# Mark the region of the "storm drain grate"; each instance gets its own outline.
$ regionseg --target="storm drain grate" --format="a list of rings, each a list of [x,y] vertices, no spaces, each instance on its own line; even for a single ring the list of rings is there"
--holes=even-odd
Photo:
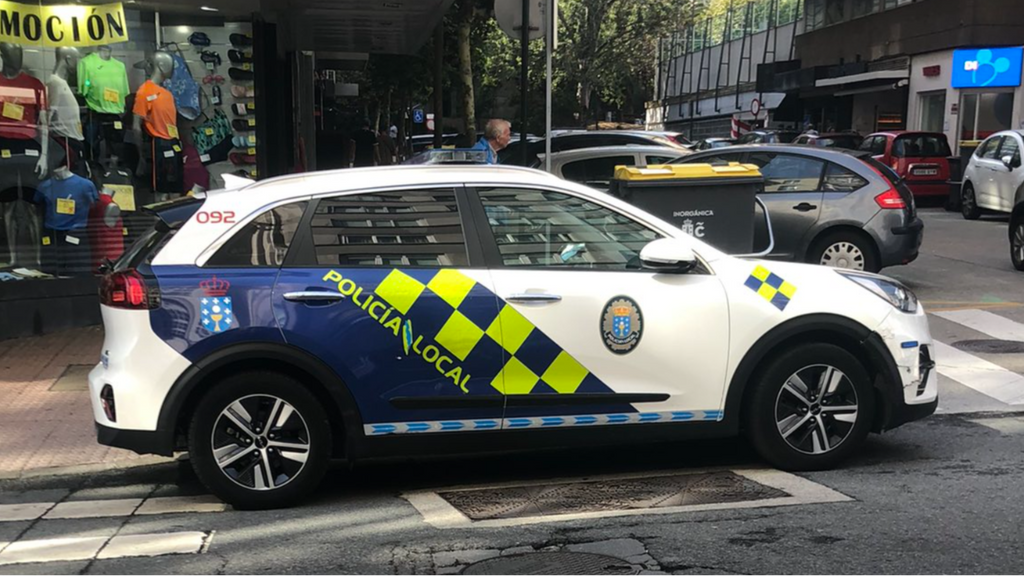
[[[88,391],[88,375],[94,367],[94,365],[70,364],[49,389],[49,391],[69,392],[70,391]]]
[[[440,492],[439,496],[471,520],[503,519],[607,511],[651,509],[694,505],[730,503],[785,497],[790,495],[781,490],[764,485],[729,471],[714,472],[628,479],[584,481],[560,484],[478,489]]]
[[[538,574],[536,575],[553,574],[580,575],[590,574],[597,575],[623,575],[632,573],[633,569],[629,563],[624,560],[604,555],[591,553],[559,551],[517,554],[488,559],[467,566],[461,573],[471,575],[511,574],[522,575]]]
[[[1024,353],[1024,342],[1020,341],[993,339],[981,339],[977,340],[965,340],[956,342],[952,345],[958,349],[968,352],[995,354],[1009,354]]]

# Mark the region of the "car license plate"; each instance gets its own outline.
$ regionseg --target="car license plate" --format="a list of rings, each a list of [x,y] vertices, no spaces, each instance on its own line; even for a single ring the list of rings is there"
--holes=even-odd
[[[932,176],[937,175],[938,171],[939,170],[931,168],[933,169],[915,169],[912,173],[916,176]]]

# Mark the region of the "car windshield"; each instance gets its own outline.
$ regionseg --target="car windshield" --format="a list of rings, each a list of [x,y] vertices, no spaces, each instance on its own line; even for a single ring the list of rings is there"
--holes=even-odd
[[[946,139],[943,135],[923,134],[901,136],[895,139],[893,146],[893,155],[897,157],[949,157],[951,153]]]

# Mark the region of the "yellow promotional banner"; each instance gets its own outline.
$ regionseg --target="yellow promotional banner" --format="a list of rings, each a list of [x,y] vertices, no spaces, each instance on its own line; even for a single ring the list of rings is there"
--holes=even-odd
[[[122,3],[116,3],[93,6],[79,5],[34,5],[0,0],[0,42],[10,42],[23,45],[42,45],[50,47],[70,46],[81,47],[98,46],[128,41],[128,32]]]

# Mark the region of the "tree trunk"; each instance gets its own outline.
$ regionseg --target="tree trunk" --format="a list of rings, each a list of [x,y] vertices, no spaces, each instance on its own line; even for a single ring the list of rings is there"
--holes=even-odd
[[[474,14],[474,8],[475,0],[462,0],[461,15],[458,32],[459,75],[462,86],[463,102],[463,112],[464,130],[470,146],[476,142],[476,129],[475,100],[470,39]]]
[[[384,112],[384,122],[383,129],[390,130],[391,125],[392,101],[392,88],[388,88],[386,94]]]
[[[444,49],[444,22],[439,22],[435,30],[434,43],[434,88],[433,92],[434,106],[434,148],[440,150],[443,143],[443,71]]]

